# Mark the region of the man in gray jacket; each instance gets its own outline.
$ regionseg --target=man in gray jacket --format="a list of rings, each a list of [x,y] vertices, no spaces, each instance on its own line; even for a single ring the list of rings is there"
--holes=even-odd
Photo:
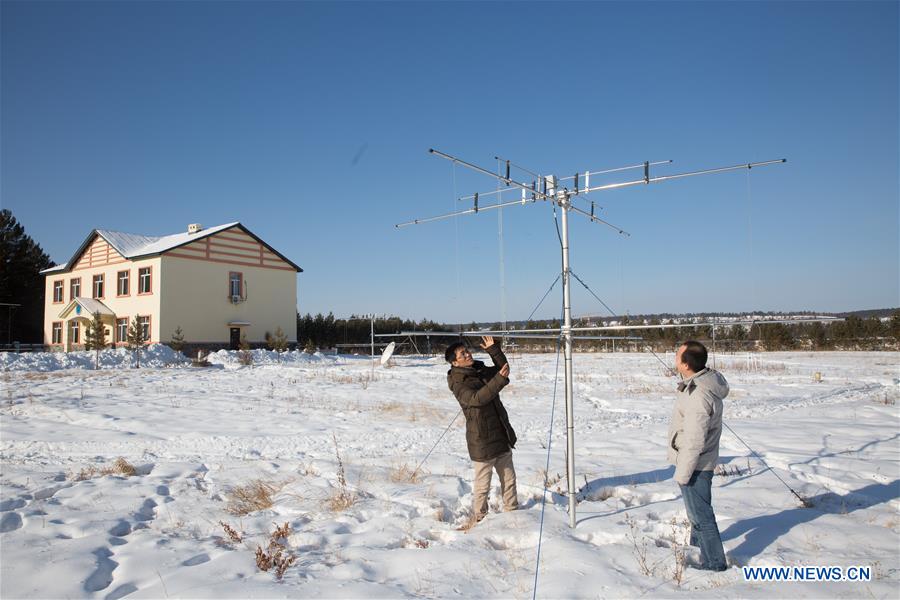
[[[707,350],[700,342],[688,341],[680,346],[676,354],[676,368],[683,380],[679,383],[668,435],[668,460],[676,466],[674,478],[680,487],[691,526],[690,544],[701,549],[701,569],[723,571],[727,569],[726,559],[711,501],[711,480],[719,455],[719,444],[722,428],[723,400],[729,392],[729,386],[721,374],[706,367]]]

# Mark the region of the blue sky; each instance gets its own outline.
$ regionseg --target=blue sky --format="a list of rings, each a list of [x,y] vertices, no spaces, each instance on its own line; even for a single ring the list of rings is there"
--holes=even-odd
[[[300,312],[381,313],[448,321],[526,318],[561,269],[551,208],[543,203],[503,210],[502,265],[497,211],[398,230],[393,224],[461,208],[453,196],[495,189],[496,182],[426,154],[431,146],[492,169],[498,153],[539,172],[566,175],[652,160],[675,160],[658,174],[785,157],[788,164],[596,194],[605,218],[632,233],[630,239],[574,216],[571,227],[572,269],[616,312],[787,310],[849,310],[900,305],[898,183],[898,2],[599,3],[3,2],[0,6],[0,201],[57,262],[65,262],[93,227],[157,235],[179,232],[194,221],[208,226],[238,220],[306,270],[298,278]],[[576,282],[572,305],[575,315],[605,312]],[[537,316],[559,315],[559,285]]]

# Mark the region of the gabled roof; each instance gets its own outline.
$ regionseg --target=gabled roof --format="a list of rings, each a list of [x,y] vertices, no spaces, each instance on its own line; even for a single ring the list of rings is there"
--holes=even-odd
[[[76,297],[60,311],[59,316],[62,319],[79,305],[85,310],[78,316],[83,316],[87,318],[91,316],[95,313],[99,313],[103,316],[115,316],[115,313],[99,300],[92,298],[80,297]]]
[[[246,228],[239,222],[234,222],[203,229],[196,233],[185,232],[159,237],[96,229],[90,233],[68,262],[41,271],[42,274],[68,271],[67,266],[76,264],[77,260],[97,235],[103,238],[120,254],[124,257],[132,260],[144,257],[157,255],[215,234],[233,227],[237,227],[263,245],[273,253],[293,267],[299,272],[303,270]]]

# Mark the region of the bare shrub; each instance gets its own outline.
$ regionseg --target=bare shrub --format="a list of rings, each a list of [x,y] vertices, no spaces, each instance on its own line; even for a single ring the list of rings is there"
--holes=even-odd
[[[260,510],[270,508],[273,504],[272,495],[278,492],[281,486],[258,479],[247,484],[231,488],[228,493],[231,498],[225,510],[231,514],[241,516]]]
[[[690,525],[686,519],[679,520],[673,517],[670,522],[671,528],[672,542],[671,547],[673,555],[674,564],[672,578],[676,585],[680,587],[684,577],[684,573],[686,566],[686,548],[688,544]]]
[[[340,454],[338,445],[335,434],[333,432],[333,438],[338,469],[337,470],[337,486],[328,500],[326,504],[331,511],[338,512],[346,509],[355,504],[357,500],[357,496],[353,491],[349,489],[346,479],[346,474],[344,464]]]
[[[291,530],[289,523],[285,522],[282,526],[275,525],[275,529],[270,535],[266,550],[259,545],[257,546],[255,557],[257,568],[263,571],[268,571],[274,567],[276,577],[281,581],[287,569],[296,561],[297,557],[289,552],[288,553],[280,540],[285,540],[289,537]]]
[[[238,543],[242,542],[242,536],[234,529],[228,524],[223,521],[219,521],[219,524],[222,526],[223,530],[228,538],[232,543]]]
[[[629,533],[626,537],[632,542],[632,552],[637,562],[640,572],[647,577],[653,574],[653,570],[649,564],[647,558],[647,541],[645,536],[640,535],[640,542],[638,538],[639,534],[639,528],[635,519],[629,515],[624,519],[629,527]]]
[[[249,366],[253,364],[253,358],[250,345],[245,335],[241,337],[239,345],[238,360],[241,365],[245,366]]]
[[[270,536],[270,543],[278,543],[278,540],[282,539],[287,540],[291,533],[291,528],[288,522],[282,524],[284,525],[279,526],[273,523],[275,529]]]

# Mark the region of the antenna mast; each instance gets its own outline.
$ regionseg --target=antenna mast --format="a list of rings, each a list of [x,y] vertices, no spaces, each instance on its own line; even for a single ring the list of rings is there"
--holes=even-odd
[[[573,205],[572,198],[592,192],[657,183],[674,179],[745,169],[787,162],[781,159],[651,177],[650,166],[672,163],[671,160],[651,162],[593,172],[588,171],[560,179],[553,175],[541,177],[507,160],[505,174],[498,174],[489,170],[434,149],[430,149],[429,153],[496,179],[506,184],[505,188],[462,198],[460,200],[473,199],[473,208],[397,224],[397,228],[445,219],[520,204],[534,203],[539,200],[553,202],[561,210],[561,230],[562,285],[564,322],[558,331],[564,342],[565,387],[566,401],[568,506],[569,524],[572,529],[576,527],[576,500],[574,458],[573,366],[572,361],[573,328],[571,318],[569,246],[569,233],[568,220],[570,211],[588,218],[592,222],[604,224],[625,236],[631,236],[626,231],[596,216],[593,202],[589,212]],[[590,186],[590,176],[623,171],[632,169],[643,169],[643,175],[640,179]],[[530,184],[511,179],[510,170],[511,165],[535,177]],[[498,195],[496,203],[479,206],[479,197]],[[503,193],[518,190],[520,199],[511,201],[503,201]],[[572,181],[572,188],[559,186],[562,181]]]

